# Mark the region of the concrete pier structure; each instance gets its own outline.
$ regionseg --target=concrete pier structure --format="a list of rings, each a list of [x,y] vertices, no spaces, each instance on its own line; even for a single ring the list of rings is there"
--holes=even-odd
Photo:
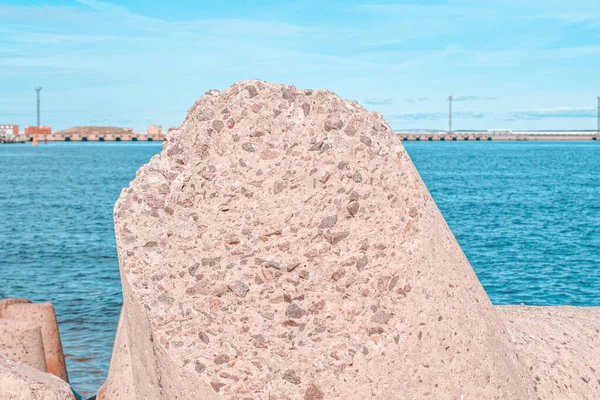
[[[574,131],[570,132],[535,131],[513,131],[509,134],[496,134],[484,131],[478,132],[431,132],[409,131],[395,131],[394,133],[403,141],[593,141],[600,140],[600,136],[593,131],[587,132]],[[92,127],[72,128],[68,130],[55,132],[38,136],[38,141],[58,142],[105,141],[109,142],[122,141],[126,142],[135,141],[147,142],[152,141],[165,141],[165,134],[159,126],[149,126],[146,133],[135,133],[132,128],[113,128],[105,129]],[[24,133],[15,137],[15,142],[28,142],[33,141],[33,134]]]
[[[509,134],[495,134],[488,132],[455,132],[451,133],[431,132],[395,131],[395,134],[403,141],[587,141],[598,140],[598,136],[593,132],[558,132],[540,131],[534,132],[530,131],[522,132],[512,132]]]
[[[53,132],[49,131],[41,136],[38,132],[38,141],[57,142],[66,142],[71,141],[78,142],[91,141],[89,142],[102,141],[122,141],[126,142],[133,141],[156,141],[160,142],[164,140],[164,134],[161,127],[153,125],[148,127],[146,133],[138,133],[134,132],[133,128],[124,128],[108,126],[109,127],[86,126],[70,128],[65,130]],[[34,140],[34,134],[27,131],[17,136],[16,140],[22,142],[29,142]]]
[[[71,134],[61,134],[60,132],[42,136],[44,137],[37,139],[41,141],[45,139],[49,142],[67,142],[71,141],[76,142],[86,141],[93,142],[101,141],[112,142],[118,141],[129,142],[133,141],[148,142],[154,141],[158,142],[162,142],[165,138],[164,134],[127,133],[119,134],[92,134],[88,135],[79,133]],[[19,141],[33,141],[33,136],[31,135],[20,135]]]

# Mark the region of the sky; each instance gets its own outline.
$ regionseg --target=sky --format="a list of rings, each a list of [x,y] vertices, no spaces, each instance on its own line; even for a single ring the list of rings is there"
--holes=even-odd
[[[309,0],[201,1],[197,0],[145,1],[52,0],[30,1],[0,0],[0,124],[36,125],[34,86],[42,86],[42,124],[57,130],[80,125],[116,125],[144,131],[147,125],[179,126],[193,102],[209,89],[223,90],[236,81],[254,78],[306,88],[326,88],[383,114],[394,129],[447,129],[449,94],[454,95],[454,129],[596,129],[597,98],[600,94],[600,6],[597,0],[491,0],[401,1]]]

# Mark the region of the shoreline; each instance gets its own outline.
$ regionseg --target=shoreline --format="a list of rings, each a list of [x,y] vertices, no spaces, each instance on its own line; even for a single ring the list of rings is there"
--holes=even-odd
[[[402,141],[595,141],[600,140],[600,135],[594,134],[572,134],[564,133],[556,134],[547,132],[531,133],[520,133],[508,135],[496,135],[488,133],[435,133],[395,132]]]
[[[493,135],[485,133],[443,134],[401,133],[395,132],[401,141],[496,141],[506,142],[523,141],[545,142],[552,141],[562,142],[577,141],[600,141],[600,136],[593,134],[580,135],[560,134],[536,134],[502,135]],[[70,136],[65,136],[49,135],[43,138],[38,138],[38,142],[44,143],[45,138],[48,142],[154,142],[163,142],[165,139],[164,135],[130,134],[122,137],[118,137],[113,135],[105,135],[82,136],[78,135]],[[5,144],[21,144],[28,143],[33,141],[33,137],[20,137],[13,141],[1,141],[0,145]]]

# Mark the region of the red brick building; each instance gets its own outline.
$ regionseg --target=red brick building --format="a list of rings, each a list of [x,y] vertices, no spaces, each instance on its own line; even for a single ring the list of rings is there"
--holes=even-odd
[[[52,130],[50,126],[29,126],[25,127],[25,135],[42,134],[40,135],[48,134],[48,135],[52,133]]]

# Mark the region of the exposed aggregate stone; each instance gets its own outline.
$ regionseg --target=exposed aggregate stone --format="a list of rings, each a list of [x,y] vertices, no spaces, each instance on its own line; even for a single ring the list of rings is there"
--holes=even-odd
[[[115,207],[116,232],[123,272],[149,316],[157,342],[174,359],[199,377],[217,398],[292,399],[377,399],[411,398],[529,398],[522,382],[526,374],[517,362],[504,329],[473,272],[403,148],[382,116],[324,90],[303,90],[254,80],[236,83],[222,92],[212,91],[196,102],[179,128],[169,131],[163,151],[142,168]]]

